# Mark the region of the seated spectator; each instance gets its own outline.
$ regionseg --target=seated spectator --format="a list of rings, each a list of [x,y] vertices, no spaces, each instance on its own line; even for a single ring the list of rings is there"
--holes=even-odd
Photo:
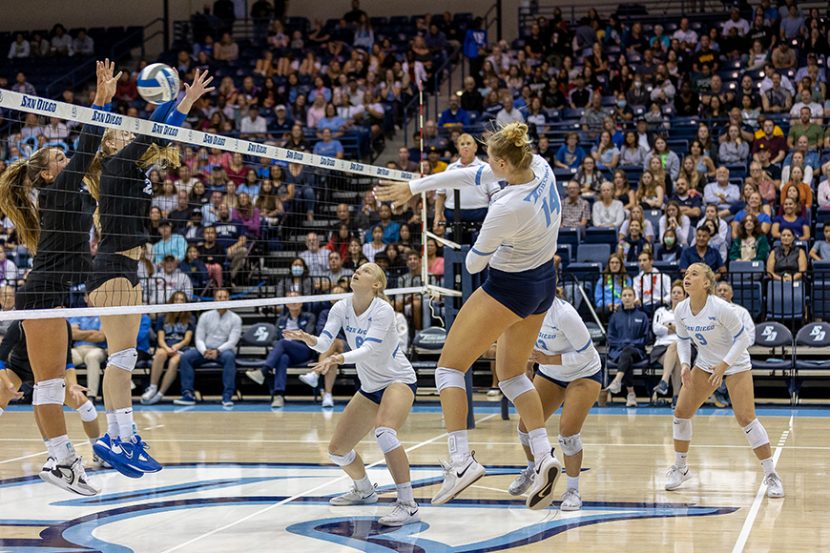
[[[389,244],[398,242],[400,237],[400,224],[392,220],[392,210],[389,204],[381,204],[378,210],[380,220],[378,224],[383,230],[383,235],[382,240],[384,244]]]
[[[300,303],[286,303],[286,308],[277,321],[278,334],[276,343],[269,353],[262,368],[249,370],[245,373],[249,378],[260,385],[264,384],[267,375],[273,371],[274,377],[272,389],[272,408],[283,408],[285,403],[285,393],[287,381],[287,369],[291,366],[306,366],[314,356],[314,351],[303,342],[290,340],[283,338],[283,333],[288,330],[299,330],[312,334],[316,331],[316,318],[314,314],[303,310],[304,304]],[[294,291],[289,291],[286,297],[296,297],[301,294]]]
[[[331,251],[328,255],[328,271],[322,275],[323,277],[320,290],[327,291],[332,287],[338,284],[341,279],[349,279],[353,273],[352,270],[344,268],[342,257],[338,251]]]
[[[646,241],[653,242],[655,237],[655,232],[651,221],[645,218],[644,211],[642,207],[636,204],[631,210],[628,218],[622,225],[619,230],[621,241],[627,233],[630,223],[635,220],[639,221]]]
[[[250,196],[243,192],[238,195],[238,206],[232,210],[232,219],[240,223],[246,235],[251,238],[257,238],[260,236],[261,216],[259,209],[252,204]]]
[[[176,380],[179,364],[182,358],[182,353],[188,350],[192,342],[195,329],[195,318],[190,311],[179,311],[159,315],[156,320],[156,333],[158,346],[153,358],[150,376],[150,384],[141,397],[141,403],[145,405],[155,404],[162,400],[165,394]],[[179,291],[172,294],[167,303],[172,304],[180,304],[187,303],[188,299],[184,293]]]
[[[369,262],[369,260],[363,252],[363,245],[358,238],[353,238],[349,241],[348,248],[348,254],[345,259],[343,267],[355,271],[358,267],[364,263]]]
[[[371,236],[371,240],[368,241],[363,245],[362,250],[364,255],[370,262],[374,262],[375,255],[381,252],[385,249],[385,244],[383,240],[384,233],[384,229],[381,225],[377,225],[372,228]],[[370,236],[366,236],[367,240]]]
[[[801,97],[809,103],[805,104],[799,103],[792,107],[795,113],[791,113],[792,117],[799,117],[790,128],[787,138],[787,144],[790,149],[795,149],[798,139],[804,136],[807,140],[807,149],[814,150],[820,146],[823,139],[824,132],[821,126],[812,121],[813,117],[820,119],[823,115],[823,110],[818,103],[810,102],[811,94],[809,90],[805,89],[801,91]],[[813,111],[813,106],[815,106],[816,111]]]
[[[600,187],[600,191],[599,198],[594,203],[592,207],[592,226],[619,229],[625,220],[625,212],[623,203],[613,197],[613,185],[609,182],[604,182]]]
[[[807,257],[803,249],[795,245],[795,236],[793,232],[790,228],[785,228],[781,231],[780,238],[780,244],[773,248],[767,260],[767,272],[770,278],[777,281],[786,280],[801,280],[807,269]]]
[[[643,234],[642,222],[636,219],[630,221],[626,232],[623,239],[618,244],[617,252],[622,255],[626,262],[635,262],[642,251],[650,247],[648,242]]]
[[[654,147],[645,158],[643,166],[644,170],[649,168],[649,162],[652,157],[658,157],[661,161],[664,168],[674,182],[678,178],[680,170],[680,160],[676,153],[669,149],[666,138],[662,136],[657,136],[654,141]]]
[[[404,313],[407,317],[411,317],[414,325],[417,330],[422,328],[423,313],[421,309],[422,305],[422,298],[420,294],[411,294],[403,296],[393,296],[395,309],[400,313]],[[407,272],[397,278],[397,287],[401,288],[405,288],[422,286],[421,273],[421,257],[418,251],[413,250],[408,253],[406,262]]]
[[[213,59],[217,61],[234,62],[239,58],[239,47],[230,33],[226,32],[222,34],[219,42],[214,44],[213,53]]]
[[[159,225],[159,232],[161,239],[153,245],[153,261],[157,266],[169,255],[173,256],[177,261],[183,260],[185,256],[187,248],[187,240],[180,234],[174,234],[171,220],[163,219]]]
[[[688,245],[688,239],[691,227],[691,222],[688,216],[682,214],[680,204],[676,201],[672,200],[667,205],[665,213],[660,218],[658,222],[658,238],[661,243],[665,232],[670,229],[674,230],[681,247]]]
[[[29,41],[25,39],[24,35],[19,32],[15,34],[15,38],[10,46],[7,57],[11,60],[28,58],[31,54],[31,46]]]
[[[183,190],[179,190],[176,195],[176,204],[173,209],[169,212],[167,218],[173,224],[173,232],[180,234],[184,233],[194,208],[188,203],[188,194]]]
[[[625,268],[625,262],[621,254],[614,253],[610,255],[603,272],[600,281],[595,284],[594,291],[594,305],[600,314],[609,314],[616,310],[621,304],[621,296],[623,289],[632,285],[632,280],[628,275]]]
[[[222,203],[219,208],[219,217],[213,227],[216,231],[217,241],[219,245],[225,248],[225,255],[230,271],[231,280],[233,281],[239,272],[243,269],[249,253],[247,235],[240,230],[241,225],[236,221],[232,220],[230,216],[230,211],[227,204]]]
[[[682,282],[678,280],[671,285],[670,302],[656,310],[653,317],[652,330],[655,337],[655,341],[649,357],[653,363],[661,363],[663,367],[660,383],[654,387],[653,392],[664,396],[668,394],[670,381],[672,386],[674,397],[678,395],[681,384],[681,367],[677,350],[677,346],[679,339],[676,332],[676,323],[674,313],[678,305],[686,297]]]
[[[580,185],[581,195],[592,197],[598,192],[601,184],[606,181],[604,175],[597,169],[595,160],[590,156],[586,156],[582,161],[581,165],[572,179]]]
[[[782,208],[783,206],[783,200],[790,197],[796,200],[804,210],[813,205],[813,194],[812,189],[809,183],[805,183],[802,175],[803,171],[802,167],[796,165],[792,167],[789,181],[781,185]],[[792,188],[796,189],[798,193],[791,193],[788,191]]]
[[[314,175],[309,171],[307,171],[305,166],[297,163],[289,163],[288,170],[285,176],[285,182],[289,192],[288,197],[283,200],[287,211],[300,215],[304,213],[306,217],[306,221],[310,222],[314,220],[314,212],[316,204],[316,194],[314,188]],[[277,187],[279,193],[281,187]]]
[[[830,224],[825,224],[823,231],[824,240],[817,240],[814,244],[809,253],[809,257],[814,261],[830,261]]]
[[[574,172],[581,166],[586,154],[582,148],[578,145],[579,139],[578,133],[567,133],[565,143],[558,150],[553,161],[555,167],[562,169],[570,170]]]
[[[772,87],[762,94],[762,104],[764,113],[788,113],[792,105],[792,96],[790,92],[781,86],[781,75],[775,71],[772,76]]]
[[[636,304],[636,294],[633,288],[626,286],[621,292],[621,307],[612,314],[608,324],[608,359],[616,364],[617,371],[613,379],[606,389],[612,394],[619,393],[624,385],[627,390],[626,407],[636,407],[636,396],[633,384],[633,365],[647,358],[646,345],[651,342],[650,335],[651,324],[648,317]]]
[[[729,169],[723,166],[719,166],[716,172],[716,181],[708,184],[704,189],[704,196],[703,201],[707,204],[713,204],[717,206],[719,213],[723,216],[727,216],[731,214],[730,210],[732,205],[740,201],[740,191],[737,186],[729,182]]]
[[[308,267],[305,261],[302,257],[296,257],[291,261],[290,268],[290,276],[282,279],[278,282],[275,293],[276,297],[286,297],[289,292],[293,291],[303,296],[312,295],[314,292],[314,280],[309,275]]]
[[[222,365],[222,380],[223,384],[222,403],[223,407],[232,407],[236,383],[236,347],[241,335],[242,321],[240,316],[226,309],[217,309],[203,313],[197,323],[195,337],[195,348],[182,352],[180,365],[182,397],[173,402],[178,405],[194,405],[196,401],[194,393],[195,369],[207,362],[214,362]],[[218,302],[229,301],[230,293],[225,289],[217,289],[214,294],[214,300]]]
[[[179,262],[173,254],[168,254],[163,259],[161,266],[161,271],[156,272],[150,280],[148,288],[148,303],[157,305],[166,303],[171,294],[176,291],[180,291],[184,292],[188,299],[192,297],[193,291],[192,285],[188,276],[179,269]]]
[[[756,225],[760,234],[766,235],[771,230],[772,220],[769,211],[769,206],[762,204],[761,195],[757,190],[753,190],[749,195],[745,207],[736,214],[732,222],[732,238],[738,237],[740,227],[742,222],[749,214],[756,218]],[[751,188],[751,184],[746,184],[744,188]]]
[[[757,132],[753,144],[752,151],[756,161],[761,161],[760,156],[761,150],[766,150],[769,157],[768,163],[774,165],[780,164],[786,156],[788,148],[783,132],[771,119],[764,119],[763,123],[759,117],[759,122],[761,125],[761,130]],[[766,164],[762,165],[766,168]],[[771,174],[774,178],[776,176]]]
[[[626,210],[630,210],[635,205],[636,197],[631,189],[626,175],[623,170],[618,169],[614,172],[612,181],[614,186],[613,191],[613,197],[621,202]]]
[[[721,163],[729,165],[745,165],[749,157],[749,146],[741,137],[739,126],[733,124],[729,126],[726,140],[720,144],[718,157]]]
[[[207,267],[200,258],[198,246],[193,245],[188,246],[186,257],[179,265],[179,270],[188,277],[193,289],[197,295],[203,295],[210,285]]]
[[[681,175],[676,182],[674,192],[669,200],[679,204],[681,214],[687,216],[692,224],[696,223],[703,213],[703,196],[698,190],[689,188],[689,182],[685,177]]]
[[[669,262],[676,263],[679,261],[683,248],[678,244],[678,240],[675,230],[667,229],[657,247],[655,255],[655,259],[662,262]]]
[[[805,156],[806,152],[796,149],[788,154],[783,163],[783,168],[781,172],[781,182],[785,183],[790,181],[803,183],[809,187],[812,183],[814,170],[812,166],[805,161]],[[791,174],[796,168],[800,169],[801,173],[798,179]],[[817,165],[817,154],[812,152],[815,164]],[[807,139],[803,137],[799,139],[800,143]]]
[[[707,125],[701,124],[698,134],[698,139],[694,140],[690,143],[689,152],[688,156],[694,161],[694,165],[698,173],[703,177],[714,177],[716,174],[716,167],[710,153],[714,148]],[[701,182],[696,187],[699,191],[703,186]],[[708,142],[709,146],[707,147],[704,139]]]
[[[652,314],[658,306],[670,304],[671,286],[671,280],[669,276],[661,272],[653,266],[653,254],[649,248],[639,252],[638,261],[640,272],[633,280],[633,287],[641,306],[646,313]]]
[[[107,345],[105,336],[101,329],[101,321],[99,316],[85,316],[83,317],[70,317],[68,320],[71,326],[73,343],[71,352],[72,356],[72,363],[77,366],[82,364],[86,365],[87,380],[86,385],[88,396],[94,398],[98,397],[101,371],[101,367],[107,357],[106,349]]]
[[[824,179],[819,184],[817,192],[818,196],[817,200],[819,209],[830,209],[830,163],[826,163],[823,168]]]
[[[640,168],[644,166],[649,152],[650,151],[639,143],[637,134],[633,131],[626,131],[623,144],[620,149],[619,165],[622,167],[636,168]]]
[[[776,240],[780,239],[784,229],[789,229],[798,240],[806,240],[810,238],[810,227],[809,222],[804,216],[800,215],[801,207],[793,198],[787,197],[783,200],[783,213],[774,217],[771,232],[772,238]]]
[[[326,128],[331,131],[331,138],[337,139],[342,136],[349,126],[349,122],[343,118],[339,116],[337,110],[333,104],[328,103],[325,108],[325,114],[323,118],[319,120],[317,126],[318,136],[324,138],[323,132]],[[329,154],[318,154],[321,155],[331,155]],[[339,144],[338,140],[334,141]]]
[[[9,286],[16,287],[19,277],[21,276],[18,268],[14,262],[7,258],[6,249],[0,245],[0,286],[4,287]]]
[[[221,289],[223,281],[223,269],[226,258],[226,249],[217,242],[217,233],[215,227],[209,226],[204,228],[203,236],[203,240],[198,246],[199,254],[201,259],[207,267],[208,275],[212,285]]]
[[[656,182],[653,174],[647,169],[641,176],[636,193],[636,203],[644,209],[662,209],[665,198],[665,189]]]
[[[749,213],[739,222],[735,226],[737,232],[732,241],[729,252],[729,261],[766,261],[770,250],[769,242],[756,215]]]
[[[444,257],[439,255],[438,248],[438,244],[436,240],[432,238],[427,238],[427,259],[426,261],[428,274],[431,276],[440,277],[444,276]]]
[[[249,140],[254,140],[258,138],[263,138],[268,134],[267,120],[260,115],[260,111],[257,105],[253,104],[248,107],[247,116],[241,119],[239,129],[240,137]]]
[[[760,162],[754,161],[750,163],[749,171],[749,175],[746,179],[745,184],[751,184],[759,192],[763,201],[769,204],[774,203],[777,197],[777,185],[770,175],[763,169]]]
[[[580,186],[576,181],[570,180],[566,186],[566,196],[562,202],[562,217],[561,226],[565,228],[580,228],[584,229],[590,221],[591,215],[591,207],[587,200],[583,199],[580,194]]]
[[[693,263],[703,263],[709,266],[715,273],[716,277],[726,273],[726,267],[722,257],[717,249],[713,248],[709,244],[712,233],[709,226],[704,225],[696,229],[696,235],[695,244],[683,249],[679,261],[679,269],[681,273],[685,273],[686,269]]]
[[[459,104],[459,98],[454,94],[449,97],[449,107],[442,112],[438,120],[439,127],[460,126],[470,126],[470,119],[468,114]]]

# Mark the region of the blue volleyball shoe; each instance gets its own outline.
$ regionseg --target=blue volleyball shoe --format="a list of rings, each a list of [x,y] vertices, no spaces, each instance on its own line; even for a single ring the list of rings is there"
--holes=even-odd
[[[153,473],[161,471],[163,466],[148,454],[149,445],[140,438],[139,434],[134,434],[129,441],[118,440],[117,445],[123,453],[119,456],[130,469],[144,473]]]
[[[133,469],[128,465],[124,464],[120,458],[123,453],[120,444],[116,449],[115,446],[119,442],[118,438],[112,439],[107,432],[92,445],[96,457],[116,470],[123,475],[132,478],[139,478],[143,476],[144,472]]]

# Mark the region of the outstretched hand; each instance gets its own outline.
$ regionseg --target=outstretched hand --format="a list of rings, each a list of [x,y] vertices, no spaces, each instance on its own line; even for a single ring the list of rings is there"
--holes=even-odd
[[[325,375],[332,369],[336,369],[339,363],[337,362],[339,355],[333,355],[321,361],[312,366],[311,369],[321,375]]]
[[[80,404],[84,403],[88,400],[86,393],[88,389],[78,384],[73,384],[69,386],[68,391],[69,396],[76,402]]]
[[[185,83],[185,98],[194,102],[204,95],[215,90],[215,87],[209,86],[213,79],[206,70],[202,71],[196,68],[194,76],[193,83],[189,84]]]
[[[303,342],[310,347],[316,343],[316,338],[301,330],[287,330],[283,332],[283,338],[294,341],[299,341]]]
[[[408,182],[392,181],[380,180],[378,186],[374,188],[373,192],[377,200],[382,201],[388,201],[392,203],[392,207],[403,206],[411,199],[413,195]]]
[[[118,81],[122,73],[114,74],[115,62],[110,61],[108,58],[103,61],[96,61],[96,87],[95,103],[102,106],[110,102],[115,95]]]

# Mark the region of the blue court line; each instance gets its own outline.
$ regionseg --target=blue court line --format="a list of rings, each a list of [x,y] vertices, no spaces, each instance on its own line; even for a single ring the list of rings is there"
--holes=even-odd
[[[134,405],[134,411],[141,412],[239,412],[248,413],[255,412],[279,414],[283,412],[290,413],[318,413],[323,411],[319,404],[306,401],[288,402],[282,409],[272,409],[269,403],[261,402],[237,403],[231,408],[224,408],[218,403],[208,402],[186,407],[169,404],[157,404],[152,406]],[[830,418],[830,406],[814,406],[793,408],[789,406],[766,405],[760,404],[756,407],[756,414],[765,417],[807,417]],[[591,415],[629,415],[634,414],[640,416],[671,416],[673,412],[670,407],[650,407],[646,405],[638,408],[628,408],[621,406],[593,407]],[[434,414],[441,413],[440,404],[436,401],[419,401],[411,408],[414,414]],[[497,402],[477,402],[474,409],[477,414],[496,414],[501,411]],[[720,409],[713,407],[703,407],[697,412],[697,416],[716,416],[733,417],[732,409]],[[32,412],[32,405],[12,405],[5,412]],[[329,411],[341,413],[347,403],[340,401]],[[516,415],[515,410],[511,405],[509,414]],[[64,408],[64,412],[70,412],[70,408]]]

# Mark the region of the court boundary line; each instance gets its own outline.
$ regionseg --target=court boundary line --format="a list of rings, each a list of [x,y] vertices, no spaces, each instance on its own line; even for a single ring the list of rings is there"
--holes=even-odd
[[[740,532],[737,540],[732,550],[732,553],[743,553],[749,538],[756,518],[760,510],[761,504],[766,494],[767,486],[762,482],[757,492]],[[792,430],[793,419],[791,416],[789,429],[783,431],[779,439],[773,455],[773,466],[776,467],[783,451],[785,442],[786,442]]]
[[[336,478],[294,495],[243,517],[237,520],[193,538],[173,547],[163,550],[162,553],[171,553],[201,540],[205,538],[226,530],[293,501],[321,489],[348,478],[349,477],[344,474]],[[427,440],[421,442],[404,450],[408,453],[448,436],[448,431]],[[366,465],[366,470],[385,463],[385,456],[371,464]],[[479,424],[499,415],[494,413],[477,420],[475,424]]]

